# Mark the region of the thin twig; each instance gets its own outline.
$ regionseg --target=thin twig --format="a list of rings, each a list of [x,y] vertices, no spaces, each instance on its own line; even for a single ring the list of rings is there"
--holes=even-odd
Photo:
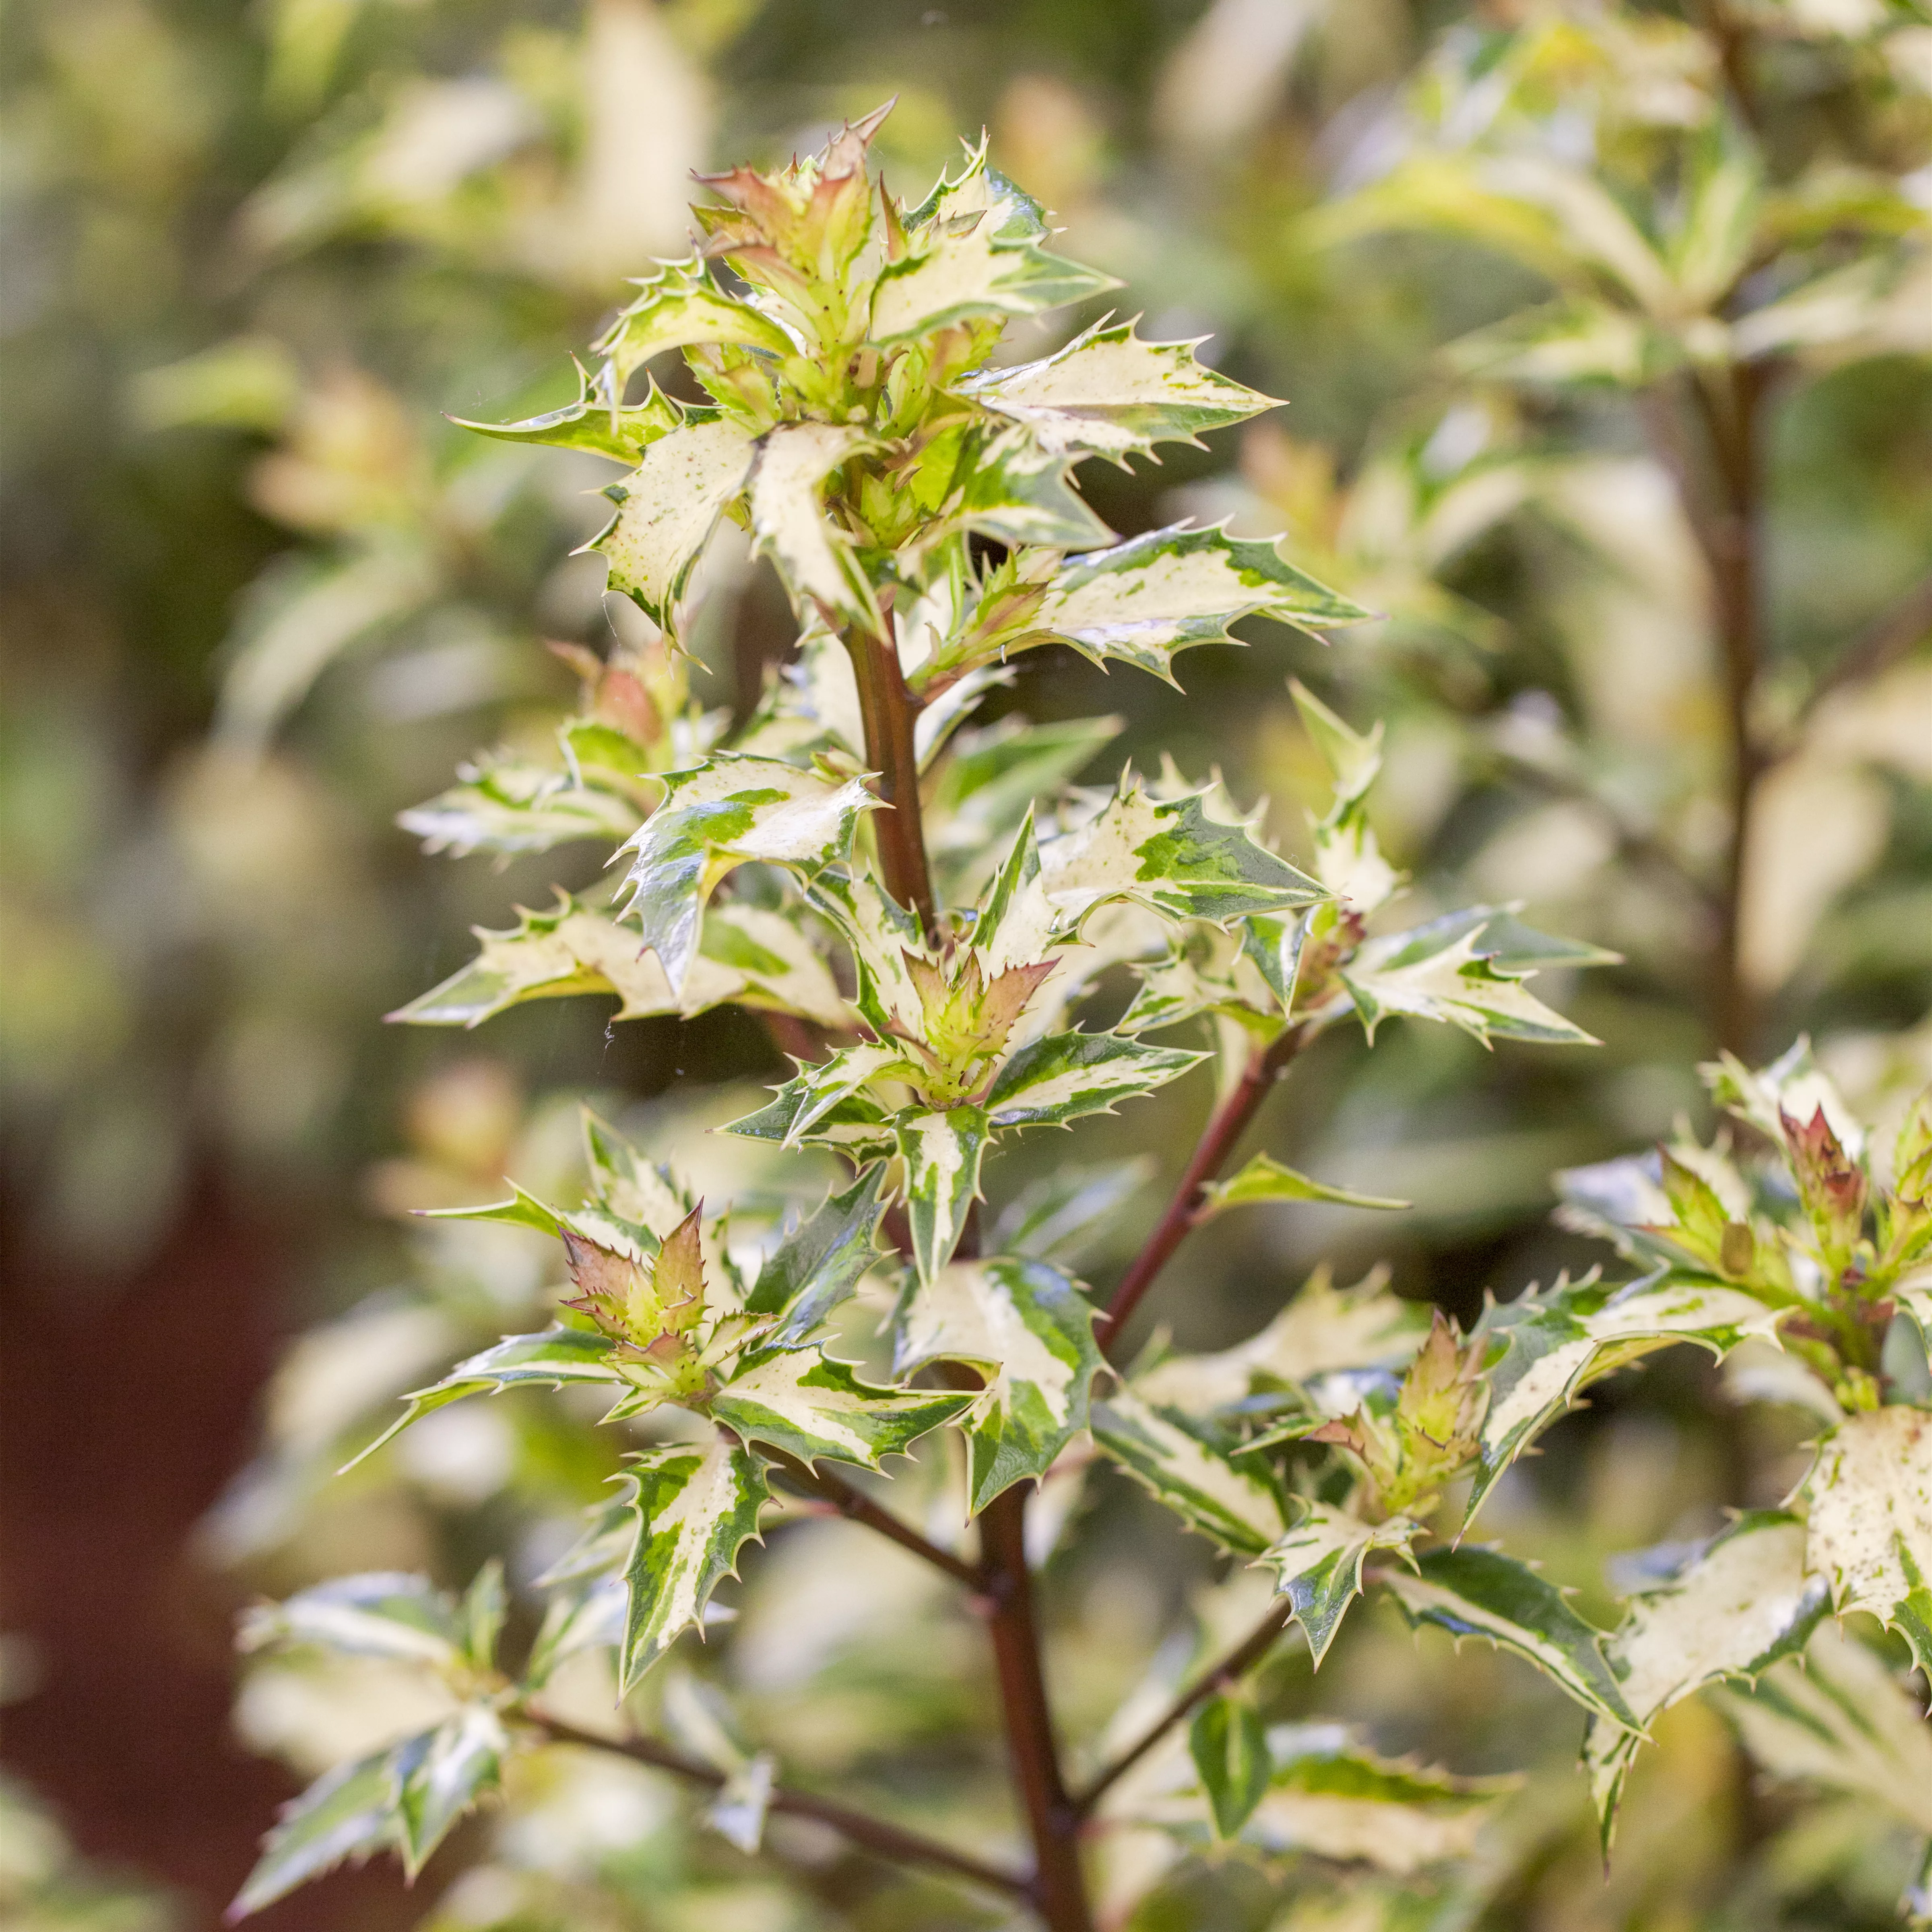
[[[1168,1208],[1116,1289],[1102,1317],[1108,1326],[1106,1352],[1113,1358],[1130,1317],[1160,1271],[1192,1226],[1205,1186],[1217,1177],[1274,1083],[1305,1042],[1309,1029],[1305,1020],[1288,1028],[1270,1047],[1252,1055],[1238,1085],[1210,1118]]]
[[[1187,1686],[1138,1739],[1088,1784],[1072,1801],[1078,1816],[1089,1816],[1106,1792],[1149,1752],[1166,1734],[1209,1696],[1241,1678],[1264,1658],[1294,1613],[1292,1603],[1278,1598],[1262,1621],[1249,1636]]]
[[[772,1790],[768,1808],[775,1814],[811,1819],[831,1827],[855,1845],[901,1863],[941,1870],[1011,1897],[1028,1897],[1030,1883],[1024,1875],[989,1864],[920,1834],[825,1798],[781,1786]],[[543,1728],[552,1740],[620,1754],[689,1780],[717,1789],[727,1783],[727,1775],[712,1766],[650,1738],[614,1739],[592,1733],[536,1711],[526,1711],[525,1714]]]
[[[1928,573],[1895,602],[1877,616],[1841,653],[1813,688],[1788,734],[1766,752],[1767,762],[1780,761],[1795,752],[1802,741],[1803,729],[1827,699],[1844,688],[1876,676],[1906,656],[1917,645],[1932,636],[1932,573]]]
[[[934,1544],[837,1474],[816,1466],[768,1442],[759,1442],[759,1454],[777,1466],[794,1484],[823,1501],[841,1515],[870,1528],[950,1576],[976,1594],[986,1589],[986,1579],[980,1568]]]

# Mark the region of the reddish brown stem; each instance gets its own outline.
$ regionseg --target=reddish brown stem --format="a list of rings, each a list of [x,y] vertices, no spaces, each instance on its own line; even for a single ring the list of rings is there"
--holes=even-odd
[[[1264,1658],[1292,1616],[1292,1604],[1280,1598],[1251,1634],[1180,1693],[1164,1712],[1128,1748],[1083,1789],[1074,1801],[1076,1812],[1083,1817],[1090,1814],[1107,1791],[1202,1702],[1244,1676]]]
[[[854,666],[868,760],[878,772],[873,788],[887,809],[873,815],[874,831],[886,889],[900,904],[916,912],[929,939],[938,937],[936,907],[922,835],[914,726],[916,706],[906,687],[896,650],[889,638],[854,626],[845,639]]]
[[[943,1870],[1009,1896],[1028,1897],[1030,1887],[1024,1876],[991,1864],[932,1839],[826,1798],[781,1787],[772,1792],[769,1808],[775,1814],[809,1818],[832,1828],[852,1844],[897,1862]],[[527,1713],[554,1741],[618,1753],[698,1784],[718,1788],[726,1782],[726,1774],[712,1766],[649,1738],[611,1740],[535,1712]]]
[[[1203,1191],[1226,1165],[1272,1086],[1306,1041],[1306,1022],[1292,1025],[1270,1047],[1252,1054],[1239,1083],[1212,1114],[1166,1211],[1115,1290],[1104,1314],[1107,1330],[1106,1353],[1114,1360],[1129,1321],[1160,1273],[1189,1232],[1202,1202]]]

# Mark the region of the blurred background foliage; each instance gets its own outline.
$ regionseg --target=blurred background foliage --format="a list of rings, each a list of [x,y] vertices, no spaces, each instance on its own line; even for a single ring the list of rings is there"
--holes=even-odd
[[[589,1096],[709,1190],[756,1201],[770,1182],[700,1137],[782,1064],[751,1019],[604,1025],[593,1002],[520,1008],[484,1034],[385,1030],[376,1023],[470,956],[472,926],[542,891],[518,862],[425,862],[393,820],[492,742],[540,744],[572,688],[540,640],[605,645],[635,614],[602,598],[602,562],[570,553],[594,532],[600,466],[466,437],[444,419],[526,416],[574,393],[564,349],[592,337],[622,278],[682,248],[692,171],[742,158],[769,164],[896,93],[877,152],[902,194],[917,192],[982,123],[997,164],[1058,212],[1070,254],[1111,269],[1156,338],[1210,334],[1230,373],[1292,406],[1160,466],[1086,478],[1097,508],[1124,535],[1191,514],[1292,542],[1327,579],[1388,614],[1333,646],[1256,626],[1252,648],[1187,661],[1185,699],[1150,681],[1029,658],[999,706],[1126,720],[1124,752],[1216,767],[1304,850],[1320,765],[1284,688],[1297,674],[1358,724],[1385,718],[1390,754],[1372,810],[1383,849],[1414,878],[1407,919],[1471,898],[1526,899],[1538,925],[1606,944],[1625,964],[1546,995],[1600,1037],[1600,1051],[1501,1049],[1438,1027],[1325,1040],[1270,1103],[1259,1139],[1272,1153],[1337,1180],[1418,1204],[1400,1219],[1292,1206],[1198,1236],[1160,1300],[1160,1318],[1190,1347],[1251,1333],[1319,1259],[1349,1280],[1384,1258],[1406,1293],[1466,1317],[1595,1255],[1552,1226],[1548,1177],[1701,1117],[1693,1063],[1721,1038],[1762,1053],[1807,1029],[1850,1096],[1883,1118],[1932,1072],[1932,20],[1904,0],[1730,0],[1712,14],[1500,0],[40,0],[9,10],[5,111],[4,755],[0,758],[8,1094],[8,1754],[42,1795],[0,1794],[0,1906],[58,1927],[209,1924],[290,1784],[226,1732],[226,1626],[235,1604],[335,1570],[422,1566],[460,1582],[490,1549],[538,1567],[608,1473],[586,1436],[515,1397],[428,1424],[348,1483],[325,1486],[338,1450],[398,1388],[535,1303],[541,1257],[500,1229],[412,1232],[406,1210],[487,1198],[511,1171],[567,1190]],[[1724,593],[1678,439],[1702,354],[1693,309],[1674,321],[1569,276],[1561,250],[1436,191],[1473,157],[1529,151],[1593,168],[1656,232],[1683,230],[1685,130],[1750,123],[1775,246],[1746,267],[1885,268],[1776,343],[1758,402],[1755,675],[1727,682]],[[1586,1928],[1887,1923],[1901,1880],[1852,1802],[1780,1832],[1718,1720],[1688,1706],[1666,1724],[1606,1886],[1578,1787],[1543,1780],[1445,1899],[1417,1896],[1415,1924]],[[863,1927],[986,1922],[944,1897],[855,1873],[827,1845],[790,1847],[812,1882],[782,1896],[685,1815],[647,1772],[582,1767],[583,1789],[525,1792],[499,1836],[470,1827],[412,1898],[391,1872],[352,1874],[273,1909],[265,1923],[315,1926]],[[968,1631],[856,1531],[788,1529],[742,1597],[730,1668],[770,1742],[813,1774],[862,1785],[886,1748],[994,1748]],[[1703,1406],[1708,1377],[1672,1358],[1549,1443],[1506,1498],[1516,1546],[1601,1595],[1615,1552],[1714,1528],[1740,1470],[1796,1473],[1802,1418]],[[1324,1711],[1460,1769],[1562,1763],[1568,1721],[1509,1666],[1355,1632],[1322,1682]],[[1171,1606],[1204,1582],[1196,1552],[1108,1491],[1102,1520],[1054,1584],[1064,1700],[1076,1728],[1125,1696]],[[697,650],[707,701],[742,710],[792,640],[766,567],[728,554],[710,568]],[[250,1680],[240,1724],[304,1774],[395,1719],[376,1681]],[[1176,1172],[1207,1102],[1190,1086],[1096,1124],[1083,1160],[1159,1148]],[[1261,1927],[1264,1896],[1238,1870],[1202,1870],[1148,1926]],[[1171,1172],[1124,1204],[1114,1245],[1085,1262],[1097,1280],[1152,1219]],[[1733,881],[1732,770],[1748,733],[1754,779]],[[687,1672],[661,1693],[700,1732],[709,1693]],[[982,1816],[980,1789],[934,1769],[935,1802]],[[1281,1712],[1310,1709],[1305,1661],[1279,1665]],[[848,1620],[855,1566],[878,1568],[863,1627]],[[1048,347],[1046,326],[1016,331],[1016,356]]]

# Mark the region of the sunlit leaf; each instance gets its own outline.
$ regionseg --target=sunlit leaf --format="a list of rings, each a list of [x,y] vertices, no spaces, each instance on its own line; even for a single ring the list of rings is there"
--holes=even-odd
[[[1006,1061],[985,1098],[986,1115],[994,1126],[1004,1128],[1064,1123],[1094,1113],[1112,1112],[1118,1101],[1146,1095],[1201,1064],[1209,1056],[1203,1053],[1156,1048],[1118,1034],[1070,1034],[1048,1035],[1022,1047]]]
[[[241,1624],[238,1641],[244,1651],[277,1645],[316,1645],[343,1654],[377,1658],[448,1669],[462,1654],[462,1634],[451,1600],[423,1576],[385,1571],[334,1579],[247,1613]]]
[[[1293,1527],[1264,1553],[1259,1562],[1275,1572],[1276,1593],[1288,1597],[1306,1637],[1314,1664],[1318,1670],[1352,1600],[1361,1592],[1363,1563],[1372,1551],[1390,1549],[1404,1556],[1420,1526],[1404,1516],[1372,1525],[1328,1504],[1305,1502]]]
[[[594,397],[580,371],[579,396],[574,402],[526,420],[510,424],[495,424],[452,418],[455,425],[490,437],[517,443],[546,445],[590,452],[634,466],[649,445],[682,424],[684,412],[652,382],[644,402],[634,407],[612,406],[608,400]]]
[[[922,1279],[930,1280],[950,1260],[961,1238],[971,1204],[979,1195],[980,1168],[990,1130],[984,1110],[969,1105],[951,1109],[904,1112],[894,1122],[895,1141],[905,1168],[904,1190],[912,1237],[914,1262]]]
[[[699,344],[735,344],[786,355],[796,346],[779,326],[746,304],[722,294],[706,274],[702,259],[694,256],[686,261],[662,263],[657,274],[638,283],[641,294],[621,313],[594,346],[610,359],[607,385],[610,392],[621,392],[632,371],[664,350]]]
[[[1131,1390],[1121,1390],[1092,1409],[1092,1426],[1096,1442],[1106,1454],[1187,1524],[1234,1554],[1259,1558],[1282,1536],[1285,1526],[1280,1496],[1266,1476],[1252,1466],[1239,1466],[1176,1412],[1156,1408]]]
[[[802,616],[818,608],[830,622],[857,622],[877,632],[883,626],[870,585],[858,563],[851,537],[828,518],[818,488],[825,476],[868,444],[868,436],[856,428],[812,422],[781,424],[761,440],[751,483],[748,507],[755,549],[772,556]]]
[[[844,1192],[830,1194],[812,1215],[787,1233],[764,1261],[745,1305],[746,1313],[775,1322],[770,1339],[776,1346],[792,1347],[802,1342],[855,1291],[860,1280],[880,1258],[876,1232],[884,1208],[880,1196],[884,1169],[875,1166]]]
[[[396,1836],[406,1877],[412,1880],[460,1818],[499,1781],[503,1759],[509,1750],[509,1738],[501,1716],[488,1704],[472,1703],[432,1731],[395,1748],[389,1768],[396,1791]]]
[[[958,1416],[974,1400],[970,1394],[948,1391],[896,1390],[867,1384],[848,1366],[808,1348],[758,1351],[746,1356],[709,1406],[711,1415],[746,1441],[768,1443],[808,1462],[820,1456],[876,1469],[881,1456],[902,1453],[920,1437]]]

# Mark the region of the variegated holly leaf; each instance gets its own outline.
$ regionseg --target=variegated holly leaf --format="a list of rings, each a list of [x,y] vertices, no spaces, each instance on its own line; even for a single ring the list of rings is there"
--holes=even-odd
[[[1598,1043],[1588,1034],[1532,995],[1524,982],[1543,966],[1604,964],[1616,958],[1600,950],[1536,933],[1505,912],[1480,907],[1436,920],[1418,928],[1370,940],[1340,972],[1371,1040],[1381,1021],[1394,1013],[1454,1024],[1487,1045],[1497,1038],[1546,1043]]]
[[[766,1108],[720,1127],[717,1131],[784,1145],[823,1147],[843,1154],[859,1167],[891,1155],[895,1150],[894,1115],[877,1100],[862,1091],[854,1091],[823,1112],[810,1126],[801,1130],[794,1126],[800,1100],[797,1083],[789,1083]]]
[[[647,1450],[631,1460],[621,1478],[628,1486],[623,1502],[632,1522],[632,1544],[623,1574],[628,1599],[617,1661],[620,1695],[626,1694],[681,1632],[700,1620],[713,1589],[735,1569],[742,1544],[758,1534],[759,1514],[768,1494],[764,1470],[758,1460],[727,1431],[716,1431],[705,1442],[668,1444]]]
[[[904,1112],[892,1122],[895,1144],[904,1165],[904,1192],[912,1240],[913,1258],[920,1279],[930,1282],[952,1258],[980,1189],[980,1168],[991,1129],[984,1109],[964,1104],[949,1109]]]
[[[727,1003],[795,1013],[831,1028],[845,1024],[846,1011],[829,969],[794,920],[778,911],[744,904],[712,904],[705,909],[697,953],[681,992],[674,994],[658,956],[643,948],[638,934],[568,896],[547,912],[519,910],[518,926],[506,932],[472,928],[482,949],[471,964],[387,1017],[404,1024],[472,1027],[524,1001],[586,994],[614,994],[620,1000],[617,1020],[673,1013],[689,1016]]]
[[[1093,1408],[1091,1424],[1096,1442],[1108,1456],[1191,1527],[1234,1554],[1259,1558],[1281,1537],[1285,1526],[1281,1496],[1270,1477],[1258,1466],[1236,1464],[1230,1456],[1178,1412],[1155,1408],[1131,1390],[1124,1390]]]
[[[612,1342],[608,1337],[592,1330],[556,1325],[538,1334],[507,1337],[458,1364],[440,1382],[405,1396],[405,1412],[344,1466],[352,1468],[422,1417],[452,1402],[483,1392],[496,1393],[509,1387],[538,1384],[556,1388],[566,1382],[620,1383],[622,1379],[611,1360]],[[554,1220],[546,1232],[557,1232]],[[486,1218],[473,1213],[468,1218]]]
[[[1276,1201],[1314,1200],[1367,1209],[1401,1210],[1413,1204],[1404,1201],[1363,1194],[1316,1181],[1262,1154],[1253,1156],[1235,1175],[1224,1181],[1211,1183],[1204,1190],[1196,1219],[1204,1219],[1232,1207]]]
[[[698,1203],[674,1178],[669,1168],[653,1165],[633,1144],[586,1108],[582,1115],[583,1138],[591,1198],[595,1204],[628,1228],[638,1230],[649,1239],[639,1244],[640,1250],[651,1242],[667,1240]]]
[[[1862,1159],[1866,1149],[1866,1130],[1826,1072],[1817,1065],[1808,1035],[1800,1035],[1784,1054],[1761,1070],[1752,1070],[1729,1053],[1699,1069],[1717,1104],[1744,1120],[1778,1146],[1786,1141],[1785,1118],[1803,1125],[1822,1111],[1832,1133],[1854,1161]]]
[[[1367,734],[1358,733],[1298,679],[1290,679],[1289,689],[1303,723],[1328,768],[1334,782],[1334,797],[1337,806],[1352,805],[1362,799],[1379,772],[1383,762],[1384,724],[1378,719]]]
[[[1129,899],[1174,920],[1203,920],[1224,926],[1246,916],[1313,904],[1328,896],[1321,885],[1255,842],[1246,825],[1227,824],[1210,816],[1206,806],[1213,790],[1160,800],[1130,777],[1100,813],[1082,827],[1040,847],[1040,890],[1065,929],[1071,931],[1096,906],[1108,900]]]
[[[1002,434],[971,433],[962,439],[951,489],[943,505],[948,521],[1018,549],[1089,550],[1111,543],[1114,534],[1078,494],[1070,477],[1070,459],[1042,450],[1023,429],[1013,429]]]
[[[880,1196],[884,1167],[875,1166],[843,1192],[831,1193],[811,1216],[786,1233],[764,1262],[745,1304],[746,1313],[772,1322],[768,1338],[773,1346],[789,1348],[804,1342],[856,1289],[860,1280],[880,1258],[876,1232],[884,1208]]]
[[[827,517],[818,488],[826,476],[869,444],[868,433],[854,427],[806,422],[781,424],[761,440],[752,477],[748,506],[755,551],[772,556],[802,619],[818,611],[830,625],[858,622],[877,632],[884,627],[868,580],[858,562],[852,538]]]
[[[359,1861],[380,1850],[396,1848],[399,1840],[391,1750],[386,1749],[331,1769],[281,1810],[278,1822],[263,1839],[262,1854],[225,1916],[231,1922],[252,1915],[352,1858]]]
[[[488,1703],[472,1702],[430,1731],[394,1748],[388,1771],[394,1787],[396,1838],[406,1879],[412,1880],[460,1818],[500,1781],[502,1765],[510,1749],[510,1738],[500,1713]]]
[[[747,429],[730,418],[699,419],[694,412],[691,420],[648,447],[638,469],[626,480],[607,486],[604,494],[619,506],[616,518],[587,548],[604,555],[609,590],[628,596],[670,637],[678,629],[679,605],[694,567],[727,508],[736,500],[748,484],[759,453],[758,442]]]
[[[964,1424],[968,1445],[970,1508],[976,1514],[1015,1482],[1042,1478],[1072,1437],[1088,1425],[1090,1384],[1104,1362],[1092,1334],[1094,1310],[1068,1276],[1043,1261],[1002,1256],[950,1264],[930,1280],[909,1283],[895,1315],[893,1373],[901,1378],[926,1364],[942,1360],[966,1364],[981,1371],[986,1384]]]
[[[1216,1838],[1226,1840],[1238,1835],[1268,1788],[1272,1768],[1265,1728],[1252,1701],[1246,1696],[1223,1694],[1207,1700],[1197,1712],[1189,1728],[1189,1750],[1206,1797]]]
[[[899,343],[978,317],[1029,315],[1087,298],[1119,285],[1113,278],[1049,254],[1042,245],[1049,232],[1040,205],[987,165],[984,143],[968,158],[957,180],[942,178],[926,202],[904,218],[909,253],[881,271],[873,298],[868,339],[882,346]]]
[[[1851,1415],[1823,1441],[1802,1490],[1808,1504],[1806,1563],[1828,1578],[1834,1607],[1840,1615],[1853,1610],[1868,1611],[1904,1638],[1918,1667],[1932,1669],[1932,1411],[1899,1404]]]
[[[383,1572],[336,1578],[301,1592],[278,1603],[259,1606],[244,1615],[238,1631],[238,1646],[244,1653],[274,1646],[314,1645],[346,1655],[369,1657],[448,1670],[464,1657],[464,1634],[454,1604],[422,1575]]]
[[[639,919],[646,946],[656,952],[673,987],[681,991],[698,950],[699,917],[716,883],[736,866],[753,860],[788,866],[808,875],[847,856],[860,814],[877,803],[860,779],[835,782],[775,760],[719,754],[694,770],[664,775],[668,795],[657,811],[620,850],[634,855],[622,889],[632,896],[625,914]]]
[[[1132,1385],[1145,1402],[1202,1418],[1232,1407],[1259,1391],[1294,1388],[1336,1371],[1396,1366],[1414,1353],[1426,1324],[1424,1310],[1388,1292],[1388,1270],[1380,1267],[1352,1288],[1336,1288],[1324,1263],[1265,1328],[1246,1342],[1212,1354],[1170,1355],[1136,1374]]]
[[[1484,1332],[1504,1338],[1507,1346],[1488,1374],[1492,1393],[1480,1433],[1480,1468],[1468,1507],[1470,1521],[1502,1474],[1541,1430],[1565,1409],[1586,1384],[1646,1354],[1678,1342],[1695,1343],[1720,1358],[1748,1336],[1775,1340],[1778,1323],[1787,1310],[1768,1307],[1751,1296],[1708,1280],[1652,1276],[1613,1290],[1590,1277],[1574,1285],[1562,1279],[1546,1294],[1533,1290],[1514,1303],[1492,1307],[1484,1316]]]
[[[572,403],[526,420],[510,424],[494,424],[452,418],[455,425],[487,436],[521,444],[546,445],[588,452],[635,466],[646,446],[681,425],[685,412],[651,381],[645,401],[634,407],[614,406],[608,399],[595,395],[580,368],[578,398]]]
[[[1805,1530],[1799,1520],[1782,1511],[1761,1511],[1743,1516],[1660,1584],[1634,1598],[1623,1622],[1604,1646],[1632,1714],[1646,1726],[1668,1708],[1709,1682],[1732,1678],[1754,1679],[1781,1658],[1801,1652],[1829,1605],[1824,1578],[1806,1574]],[[1607,1856],[1622,1787],[1642,1738],[1636,1732],[1593,1716],[1586,1730],[1582,1759],[1598,1810],[1604,1849]]]
[[[570,775],[503,753],[482,756],[459,767],[460,783],[430,801],[399,814],[397,824],[424,841],[425,851],[463,856],[479,850],[506,855],[543,851],[575,840],[592,839],[614,844],[635,830],[641,814],[637,804],[610,790],[575,782]]]
[[[904,1077],[914,1070],[898,1048],[878,1042],[860,1042],[819,1062],[802,1065],[798,1076],[776,1090],[774,1101],[754,1114],[730,1124],[724,1130],[744,1137],[776,1138],[788,1148],[815,1142],[820,1124],[836,1116],[876,1078]],[[873,1106],[872,1115],[883,1124],[888,1116]]]
[[[1048,583],[1036,606],[1017,618],[1011,638],[994,640],[1005,649],[1019,641],[1064,640],[1097,664],[1118,660],[1174,683],[1172,658],[1182,650],[1210,643],[1233,640],[1228,626],[1245,616],[1261,616],[1302,628],[1328,628],[1364,621],[1372,614],[1285,562],[1272,542],[1232,537],[1220,526],[1202,529],[1178,524],[1135,537],[1108,548],[1072,557]]]
[[[986,1094],[984,1108],[992,1126],[1002,1128],[1064,1124],[1088,1114],[1111,1112],[1121,1100],[1146,1096],[1208,1058],[1205,1053],[1153,1047],[1115,1032],[1089,1034],[1076,1032],[1048,1035],[1022,1047],[1006,1062]]]
[[[1432,1550],[1414,1560],[1414,1574],[1391,1570],[1382,1577],[1412,1628],[1427,1624],[1446,1630],[1458,1642],[1474,1637],[1522,1657],[1549,1677],[1586,1709],[1626,1730],[1641,1730],[1602,1652],[1605,1634],[1570,1608],[1559,1589],[1522,1564],[1494,1550],[1466,1546]]]
[[[1039,361],[977,374],[957,386],[984,406],[1022,425],[1040,448],[1056,456],[1099,453],[1119,460],[1130,453],[1150,452],[1157,442],[1179,441],[1198,446],[1200,433],[1246,419],[1278,404],[1196,362],[1198,340],[1153,344],[1136,338],[1132,322],[1111,326],[1096,322],[1054,354]]]
[[[709,1406],[709,1413],[746,1442],[764,1442],[808,1462],[822,1457],[876,1469],[883,1455],[902,1453],[920,1437],[959,1416],[974,1400],[969,1393],[881,1388],[861,1380],[850,1366],[809,1348],[758,1350],[746,1354]]]
[[[694,255],[686,261],[662,263],[658,274],[636,282],[641,292],[593,346],[609,360],[599,386],[609,395],[621,393],[633,370],[667,349],[702,344],[738,344],[784,356],[793,353],[796,346],[777,323],[746,304],[723,294],[708,278],[702,256]]]
[[[1922,1833],[1932,1834],[1932,1730],[1905,1682],[1854,1638],[1826,1621],[1815,1632],[1803,1656],[1786,1660],[1767,1672],[1749,1692],[1722,1686],[1710,1691],[1710,1699],[1736,1726],[1752,1757],[1774,1777],[1825,1786],[1874,1802]]]
[[[1294,1525],[1262,1556],[1259,1564],[1275,1571],[1276,1594],[1288,1596],[1293,1606],[1293,1620],[1301,1623],[1315,1667],[1318,1670],[1350,1603],[1361,1592],[1363,1564],[1372,1550],[1392,1550],[1405,1557],[1421,1526],[1400,1515],[1372,1525],[1328,1504],[1305,1502]]]
[[[1412,1759],[1389,1760],[1374,1753],[1342,1725],[1315,1724],[1275,1727],[1268,1733],[1270,1765],[1267,1787],[1242,1834],[1244,1842],[1268,1854],[1305,1852],[1337,1862],[1366,1863],[1405,1876],[1442,1860],[1468,1858],[1494,1804],[1520,1784],[1516,1778],[1462,1778]]]
[[[861,871],[855,875],[841,872],[818,873],[806,883],[806,899],[844,939],[851,952],[856,983],[852,1003],[873,1031],[881,1036],[918,1035],[924,1008],[908,969],[908,958],[926,960],[931,956],[916,915],[892,899],[868,873]]]

